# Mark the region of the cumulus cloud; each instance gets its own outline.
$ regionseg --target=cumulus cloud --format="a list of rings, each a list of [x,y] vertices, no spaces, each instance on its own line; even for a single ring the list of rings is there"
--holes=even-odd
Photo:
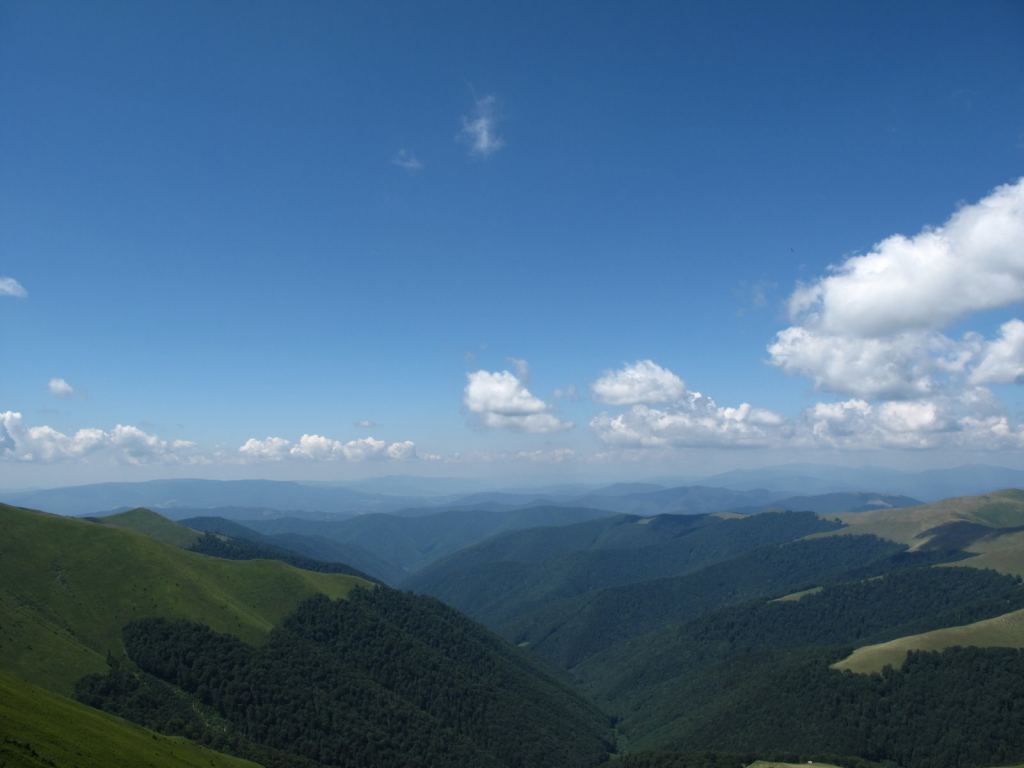
[[[537,433],[552,432],[572,428],[572,422],[562,420],[552,413],[549,405],[529,391],[521,379],[510,371],[489,372],[483,369],[468,374],[463,397],[464,407],[485,426]]]
[[[19,298],[27,297],[27,291],[18,281],[13,278],[0,276],[0,296],[9,296]]]
[[[74,394],[74,389],[64,378],[54,377],[49,380],[48,385],[48,389],[51,394],[60,397],[67,397]]]
[[[736,407],[721,407],[711,398],[696,392],[688,392],[677,402],[661,409],[643,405],[635,405],[616,415],[602,413],[591,419],[590,426],[604,443],[624,447],[743,447],[766,446],[776,442],[782,435],[787,423],[780,414],[744,403]]]
[[[494,96],[489,95],[476,100],[472,112],[462,118],[462,130],[459,137],[469,144],[471,154],[480,157],[486,157],[500,150],[505,144],[504,140],[498,133],[497,101]]]
[[[1001,186],[979,202],[963,206],[938,228],[927,228],[915,236],[894,235],[878,243],[868,254],[850,257],[824,277],[796,289],[788,302],[793,325],[779,332],[768,348],[771,363],[788,372],[809,377],[822,389],[859,398],[912,399],[959,390],[967,384],[1016,381],[1024,367],[1019,320],[1004,325],[1001,338],[988,343],[974,332],[955,340],[942,332],[950,325],[980,311],[1002,307],[1024,300],[1024,181]]]
[[[679,376],[649,360],[644,360],[615,371],[606,372],[592,387],[595,398],[609,404],[631,406],[618,414],[603,412],[591,419],[590,427],[605,444],[626,448],[652,448],[714,446],[766,446],[779,439],[788,428],[786,421],[780,414],[745,403],[735,407],[721,407],[711,398],[699,392],[688,391]]]
[[[131,425],[117,425],[111,430],[92,428],[81,429],[69,435],[45,425],[37,426],[25,426],[21,413],[13,411],[0,412],[0,459],[30,462],[50,463],[66,460],[81,459],[92,456],[106,456],[126,464],[171,463],[198,463],[206,460],[194,452],[195,444],[184,440],[167,441]]]
[[[591,387],[594,398],[600,402],[612,405],[654,404],[679,401],[686,392],[684,381],[675,374],[648,359],[629,364],[616,371],[606,371]]]
[[[1024,300],[1024,179],[999,187],[980,202],[962,207],[945,224],[912,237],[894,235],[877,244],[869,254],[849,258],[827,276],[796,291],[790,299],[790,312],[829,334],[881,337],[909,330],[937,330],[970,313],[1003,306]]]
[[[1024,428],[1012,426],[987,391],[978,389],[964,393],[961,397],[892,401],[873,403],[860,399],[817,404],[804,413],[801,439],[814,445],[850,449],[903,448],[909,449],[954,448],[970,450],[991,450],[1024,448]]]
[[[794,326],[779,332],[768,349],[772,363],[788,372],[807,375],[820,389],[863,397],[905,398],[921,396],[934,391],[947,375],[965,367],[969,359],[970,347],[934,332],[906,332],[882,339],[851,336],[829,336],[801,326]]]
[[[416,457],[416,451],[415,444],[411,441],[405,441],[397,442],[387,445],[386,452],[389,459],[400,461],[410,459]]]
[[[274,435],[263,439],[249,438],[239,449],[239,454],[245,459],[255,461],[280,461],[286,459],[295,459],[315,461],[344,461],[357,462],[374,459],[407,460],[417,458],[415,444],[411,441],[402,441],[389,444],[385,440],[369,437],[344,442],[316,434],[304,434],[295,442]]]
[[[403,148],[399,150],[392,159],[392,164],[405,170],[411,173],[415,173],[423,169],[423,164],[412,151]]]
[[[1017,318],[1002,325],[998,339],[985,343],[979,354],[979,361],[970,374],[971,383],[978,384],[1001,383],[1024,383],[1024,323]]]

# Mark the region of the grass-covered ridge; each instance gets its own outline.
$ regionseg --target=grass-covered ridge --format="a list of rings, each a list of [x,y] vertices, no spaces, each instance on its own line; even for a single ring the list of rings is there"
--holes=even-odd
[[[911,651],[939,651],[958,646],[1024,648],[1024,609],[964,625],[940,629],[899,638],[887,642],[860,647],[847,657],[832,666],[836,669],[865,674],[881,672],[886,666],[901,667]]]
[[[140,768],[258,768],[257,764],[213,751],[182,738],[164,736],[4,674],[0,674],[0,764],[8,768],[90,768],[94,766],[134,766]]]
[[[342,597],[363,580],[347,575],[315,573],[274,561],[229,561],[189,552],[160,542],[143,533],[84,520],[60,517],[0,504],[0,625],[0,669],[61,693],[70,693],[76,681],[85,674],[107,670],[106,655],[122,656],[121,629],[132,620],[155,617],[188,619],[255,644],[261,642],[275,625],[305,599],[319,593],[332,598]]]
[[[925,548],[942,526],[952,523],[967,523],[992,529],[1009,528],[1024,525],[1024,490],[1009,489],[982,495],[952,498],[920,506],[855,513],[847,513],[828,516],[842,522],[846,526],[843,530],[821,535],[856,534],[870,534],[905,544],[912,548]]]
[[[137,531],[161,542],[182,548],[188,548],[199,539],[200,533],[170,520],[148,509],[140,507],[123,512],[97,518],[89,518],[102,524],[114,527]]]

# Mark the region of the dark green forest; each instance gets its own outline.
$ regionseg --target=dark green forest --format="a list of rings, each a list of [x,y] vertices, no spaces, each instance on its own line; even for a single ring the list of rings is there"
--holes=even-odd
[[[382,588],[354,591],[346,601],[311,598],[273,632],[265,645],[255,648],[199,625],[158,619],[135,622],[125,627],[124,640],[129,657],[142,671],[181,691],[215,718],[204,724],[184,716],[182,708],[165,705],[166,696],[147,695],[115,678],[122,670],[82,680],[77,693],[83,701],[167,732],[187,733],[200,728],[208,741],[218,729],[229,734],[226,749],[252,744],[326,766],[554,766],[591,766],[600,763],[608,753],[607,719],[600,711],[498,639],[435,600]]]
[[[994,648],[914,655],[901,670],[870,676],[830,670],[829,665],[856,647],[938,627],[968,623],[1024,607],[1024,591],[1016,578],[973,569],[922,568],[896,572],[882,578],[833,585],[797,601],[756,601],[715,611],[690,622],[620,644],[586,662],[575,671],[608,711],[622,713],[623,744],[684,751],[695,761],[702,751],[741,754],[850,755],[917,768],[988,765],[1024,756],[1024,740],[1002,738],[1003,729],[1024,727],[1024,708],[1011,704],[1024,699],[1023,657]],[[937,736],[956,726],[956,737]],[[943,701],[929,706],[930,696]]]

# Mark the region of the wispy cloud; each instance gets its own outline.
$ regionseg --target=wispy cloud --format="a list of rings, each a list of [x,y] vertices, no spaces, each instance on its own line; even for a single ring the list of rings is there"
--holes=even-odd
[[[489,95],[476,100],[472,113],[462,117],[462,130],[459,137],[470,145],[470,154],[480,157],[486,157],[505,147],[505,142],[498,132],[497,99],[493,96]]]
[[[412,150],[401,148],[392,159],[392,164],[411,173],[416,173],[423,170],[424,166]]]
[[[366,429],[376,427],[377,423],[373,420],[363,418],[365,419],[360,419],[354,422],[354,425],[359,428],[362,428]]]
[[[16,279],[9,277],[0,277],[0,296],[8,296],[20,298],[28,297],[27,291]]]
[[[51,394],[60,397],[68,397],[74,394],[75,390],[64,378],[54,377],[49,380],[48,385],[48,389]]]

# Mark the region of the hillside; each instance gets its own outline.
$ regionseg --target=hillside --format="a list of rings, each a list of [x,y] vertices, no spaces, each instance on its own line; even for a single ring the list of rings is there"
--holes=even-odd
[[[181,737],[164,736],[45,690],[0,672],[0,764],[9,768],[49,768],[69,766],[137,766],[141,768],[259,768],[255,763],[213,751]]]
[[[207,557],[164,544],[136,531],[0,505],[0,589],[0,669],[59,692],[68,693],[81,675],[106,669],[106,654],[121,655],[121,628],[131,620],[155,616],[193,620],[254,643],[263,639],[278,622],[305,599],[319,592],[335,598],[345,596],[354,585],[367,583],[353,576],[315,573],[272,561],[232,561]]]
[[[837,533],[850,535],[869,534],[906,544],[914,549],[924,548],[942,530],[942,526],[953,523],[973,525],[979,527],[979,535],[986,532],[982,529],[996,530],[1024,525],[1024,490],[1005,490],[976,496],[957,497],[915,507],[833,515],[846,526]]]
[[[677,620],[716,606],[715,600],[761,595],[756,578],[746,581],[752,573],[763,579],[764,590],[811,587],[807,580],[833,573],[836,566],[847,569],[865,565],[873,556],[890,557],[901,547],[861,536],[851,549],[823,542],[775,552],[772,547],[837,527],[809,513],[771,513],[734,519],[705,516],[614,517],[556,529],[537,529],[501,535],[440,561],[408,581],[407,586],[439,598],[477,618],[515,643],[530,643],[534,650],[564,664],[617,635],[646,632],[652,622]],[[848,560],[856,550],[864,562]],[[831,552],[834,562],[814,553]],[[764,549],[764,558],[749,554]]]
[[[605,511],[578,507],[537,506],[520,509],[487,510],[475,509],[451,509],[430,514],[408,517],[386,514],[368,514],[337,521],[319,521],[284,518],[272,520],[242,521],[244,525],[266,535],[298,534],[307,537],[317,537],[340,544],[359,547],[406,573],[412,573],[441,558],[499,533],[542,526],[560,526],[608,516]]]
[[[880,673],[886,665],[898,668],[904,663],[911,651],[939,651],[958,646],[1014,648],[1024,648],[1024,610],[1016,610],[1005,614],[971,623],[898,638],[887,642],[859,647],[853,653],[832,666],[838,670],[849,670],[858,674]]]
[[[186,526],[175,523],[152,511],[144,508],[136,509],[101,517],[89,519],[102,524],[113,527],[136,531],[144,534],[160,542],[187,549],[199,539],[199,533],[190,529]]]
[[[0,521],[6,534],[0,546],[0,671],[58,692],[73,692],[79,700],[168,735],[183,736],[272,768],[344,768],[369,764],[389,768],[420,764],[501,768],[594,766],[606,757],[608,717],[515,649],[435,600],[400,593],[352,576],[302,570],[274,560],[241,561],[212,557],[166,544],[134,529],[0,506]],[[119,522],[167,533],[174,525],[140,513]]]
[[[220,517],[201,516],[181,519],[178,524],[200,531],[225,535],[237,540],[247,541],[257,545],[270,547],[289,552],[296,556],[328,563],[344,563],[387,584],[398,584],[406,575],[401,568],[392,564],[356,545],[337,542],[324,537],[291,533],[263,534],[238,522]]]
[[[739,508],[732,510],[746,514],[752,514],[772,510],[810,511],[822,514],[833,514],[847,512],[864,512],[921,505],[923,502],[908,496],[861,492],[837,492],[817,495],[789,496],[756,506]]]
[[[163,731],[183,733],[206,742],[223,743],[228,751],[279,765],[398,768],[409,765],[496,768],[589,768],[605,759],[607,719],[600,711],[530,662],[523,654],[436,601],[380,588],[354,591],[345,600],[332,601],[322,595],[305,602],[272,632],[266,642],[256,647],[193,622],[150,619],[132,622],[123,630],[127,657],[145,673],[139,676],[115,665],[106,675],[92,675],[81,680],[75,692],[82,701]]]
[[[1024,684],[1020,679],[1001,680],[1001,668],[1018,666],[1024,660],[997,650],[924,656],[911,668],[876,679],[829,670],[829,664],[845,656],[852,645],[994,617],[1024,605],[1024,592],[1014,578],[972,569],[916,568],[878,578],[837,583],[800,600],[783,602],[762,599],[709,612],[694,620],[621,642],[583,662],[575,671],[588,690],[611,711],[623,714],[620,729],[632,749],[711,750],[727,753],[784,752],[807,755],[844,754],[908,765],[980,764],[949,761],[952,747],[982,757],[998,731],[1020,721],[1024,713],[1010,711],[1005,718],[990,718],[989,708]],[[943,727],[950,717],[972,720],[957,739],[921,736]],[[959,681],[957,692],[936,693],[937,681],[963,678],[973,666],[979,670],[977,682]],[[1024,753],[1024,741],[1018,739],[1002,757],[1012,759]],[[943,696],[941,704],[922,706],[929,696]],[[943,716],[930,716],[941,708]]]

